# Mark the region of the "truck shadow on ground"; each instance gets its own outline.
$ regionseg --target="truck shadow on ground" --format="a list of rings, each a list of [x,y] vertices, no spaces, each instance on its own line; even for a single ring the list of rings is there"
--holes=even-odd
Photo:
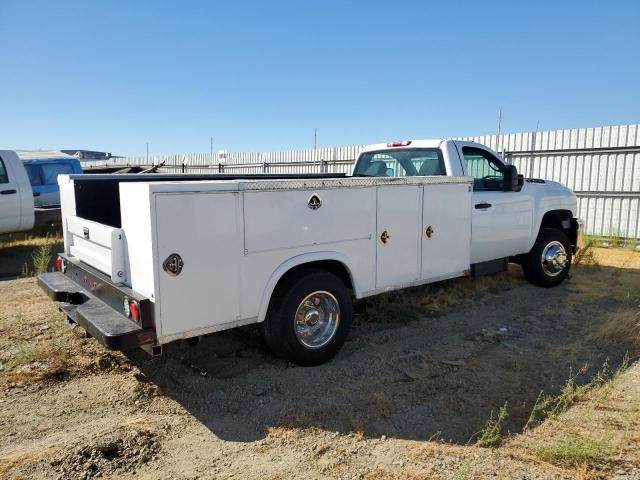
[[[480,430],[492,412],[507,403],[509,414],[503,430],[517,433],[523,427],[540,392],[557,392],[573,372],[578,382],[588,380],[607,360],[612,369],[619,365],[625,353],[638,354],[629,338],[611,332],[611,326],[629,305],[620,296],[635,284],[640,286],[640,271],[601,267],[580,267],[572,280],[554,289],[536,288],[517,278],[513,288],[496,291],[472,302],[448,309],[446,314],[432,314],[414,321],[393,323],[357,321],[341,353],[333,361],[318,367],[300,368],[274,358],[265,347],[257,327],[249,327],[208,336],[194,348],[178,343],[167,347],[164,356],[152,359],[136,354],[131,357],[147,381],[155,383],[163,394],[175,399],[215,435],[226,440],[249,442],[265,437],[270,427],[317,428],[327,431],[418,440],[434,438],[465,444]],[[460,279],[455,282],[480,282],[484,279]]]

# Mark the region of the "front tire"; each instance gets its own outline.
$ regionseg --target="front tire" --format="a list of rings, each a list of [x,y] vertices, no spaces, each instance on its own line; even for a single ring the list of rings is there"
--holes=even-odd
[[[263,333],[266,343],[275,354],[301,366],[309,366],[318,365],[327,361],[337,354],[345,341],[350,327],[352,316],[352,304],[349,291],[344,284],[337,276],[322,270],[304,270],[293,274],[284,280],[275,290],[263,327]]]
[[[526,279],[533,284],[544,287],[552,287],[558,285],[563,282],[569,273],[572,258],[571,253],[571,245],[569,239],[561,230],[550,228],[544,228],[540,232],[536,241],[530,252],[523,257],[522,262],[522,268]]]

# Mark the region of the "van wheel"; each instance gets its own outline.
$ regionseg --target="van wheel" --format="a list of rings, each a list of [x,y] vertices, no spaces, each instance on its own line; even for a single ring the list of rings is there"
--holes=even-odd
[[[533,284],[545,287],[552,287],[562,283],[568,275],[571,265],[571,246],[568,238],[561,230],[550,228],[545,228],[540,231],[535,244],[529,253],[523,256],[522,263],[522,268],[526,279]]]
[[[263,327],[263,333],[266,343],[275,354],[301,366],[310,366],[324,363],[336,355],[345,341],[350,327],[352,316],[352,304],[349,292],[344,284],[337,276],[321,270],[305,270],[294,274],[284,280],[274,293]]]

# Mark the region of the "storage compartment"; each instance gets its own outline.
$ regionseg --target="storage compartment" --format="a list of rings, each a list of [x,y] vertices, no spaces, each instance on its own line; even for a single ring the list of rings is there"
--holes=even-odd
[[[157,245],[155,263],[159,285],[159,296],[156,303],[159,312],[158,335],[163,341],[195,335],[215,330],[216,326],[238,321],[242,289],[240,283],[240,265],[243,255],[243,249],[240,225],[240,195],[236,192],[212,193],[155,194],[156,241]],[[181,270],[176,274],[165,267],[165,260],[174,255],[180,256]]]
[[[375,204],[375,187],[368,188],[339,188],[320,190],[256,191],[248,191],[244,193],[244,221],[246,254],[286,248],[292,248],[371,238]],[[315,206],[310,204],[313,198],[318,202]]]
[[[278,175],[264,174],[239,175],[227,174],[207,174],[203,175],[187,174],[124,174],[122,175],[84,175],[72,176],[74,183],[76,211],[76,216],[113,227],[121,228],[120,195],[119,187],[120,183],[137,182],[159,182],[163,181],[180,182],[213,180],[258,179],[304,179],[327,178],[343,178],[345,174],[282,174]]]

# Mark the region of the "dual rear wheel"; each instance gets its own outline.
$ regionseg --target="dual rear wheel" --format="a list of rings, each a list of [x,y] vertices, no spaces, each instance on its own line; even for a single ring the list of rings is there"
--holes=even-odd
[[[352,319],[352,303],[349,290],[338,277],[326,271],[314,269],[295,272],[287,277],[278,287],[271,302],[263,328],[263,333],[266,343],[274,353],[298,365],[307,366],[317,365],[328,361],[340,350],[346,339]]]

